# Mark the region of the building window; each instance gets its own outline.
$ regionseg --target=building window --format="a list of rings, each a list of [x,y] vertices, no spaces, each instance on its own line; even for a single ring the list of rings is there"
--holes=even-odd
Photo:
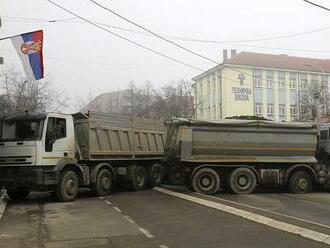
[[[274,84],[274,75],[273,71],[269,70],[268,69],[266,74],[267,78],[267,88],[273,88]]]
[[[257,87],[262,87],[262,70],[254,70],[254,86]]]
[[[290,89],[296,89],[296,79],[290,79]]]
[[[289,73],[290,89],[296,89],[297,85],[297,74],[292,72]]]
[[[285,116],[285,104],[280,104],[279,107],[279,115],[281,116]]]
[[[328,89],[328,76],[326,75],[321,75],[321,86],[324,91],[327,91]]]
[[[318,80],[318,75],[314,74],[312,74],[311,77],[311,86],[316,87],[317,87],[319,83]]]
[[[256,105],[255,103],[255,115],[257,116],[261,116],[262,114],[262,104],[261,103],[257,103]]]
[[[274,114],[274,105],[272,104],[267,104],[267,115],[269,116],[273,116]]]
[[[286,75],[284,71],[279,71],[279,75],[278,73],[279,77],[279,88],[285,88],[285,79]]]
[[[300,74],[300,89],[302,90],[306,90],[308,87],[307,75],[305,74]]]
[[[290,108],[290,114],[292,117],[296,116],[297,112],[297,108],[296,105],[291,105]]]

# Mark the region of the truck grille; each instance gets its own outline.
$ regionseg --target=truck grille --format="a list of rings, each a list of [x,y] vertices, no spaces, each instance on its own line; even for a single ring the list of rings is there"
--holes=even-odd
[[[32,156],[11,156],[9,157],[0,157],[0,165],[8,165],[21,164],[25,164],[27,165],[32,163]]]

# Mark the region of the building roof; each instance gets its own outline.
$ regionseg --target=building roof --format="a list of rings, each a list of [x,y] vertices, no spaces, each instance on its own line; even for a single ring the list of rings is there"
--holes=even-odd
[[[266,67],[279,69],[283,69],[304,71],[323,72],[330,73],[330,59],[318,59],[302,57],[298,57],[281,54],[279,55],[260,53],[245,52],[241,52],[234,57],[228,60],[226,64],[237,65],[253,66],[258,67]]]
[[[293,70],[314,72],[325,73],[330,73],[330,59],[320,59],[301,57],[291,56],[283,54],[270,54],[262,53],[244,52],[240,52],[235,56],[229,59],[228,59],[226,63],[222,63],[192,78],[195,81],[211,72],[220,68],[224,65],[239,65],[257,67],[271,68],[287,70]]]

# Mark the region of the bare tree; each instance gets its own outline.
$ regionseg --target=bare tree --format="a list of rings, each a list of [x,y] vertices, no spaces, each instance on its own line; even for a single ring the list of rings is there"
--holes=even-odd
[[[195,111],[191,84],[189,81],[182,80],[169,84],[159,89],[155,93],[155,101],[153,105],[153,110],[158,118],[169,119],[175,117],[193,117]]]
[[[9,69],[2,74],[2,80],[3,84],[2,88],[0,92],[0,114],[6,114],[17,111],[23,111],[27,110],[32,111],[52,111],[57,112],[68,106],[66,105],[68,99],[65,94],[62,93],[51,87],[50,82],[36,81],[29,81],[24,78],[21,73],[18,72],[13,69]]]
[[[325,84],[321,84],[312,83],[314,84],[309,84],[307,88],[300,91],[300,114],[298,120],[301,121],[306,121],[315,120],[316,118],[317,112],[317,108],[319,108],[320,114],[321,115],[325,115],[328,111],[328,99],[329,99],[327,86]]]

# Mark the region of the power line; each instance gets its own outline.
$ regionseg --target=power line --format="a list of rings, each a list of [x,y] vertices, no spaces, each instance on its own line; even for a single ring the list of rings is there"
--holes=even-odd
[[[303,1],[308,3],[314,6],[321,8],[325,10],[330,11],[330,9],[326,7],[315,3],[311,1],[305,0],[303,0]]]
[[[329,51],[323,51],[302,49],[284,48],[277,48],[261,46],[257,46],[242,44],[237,44],[238,43],[263,41],[283,39],[286,38],[291,38],[305,35],[330,30],[330,25],[322,28],[310,30],[305,32],[298,33],[271,37],[243,40],[212,40],[186,37],[169,35],[165,34],[159,34],[162,36],[172,40],[177,40],[189,42],[205,43],[218,44],[235,43],[239,46],[242,46],[259,48],[275,50],[287,50],[307,52],[328,53]],[[80,23],[86,23],[82,21],[73,21],[78,18],[54,19],[41,19],[31,18],[9,17],[3,17],[3,19],[10,19],[6,21],[13,22],[40,22],[51,23],[57,22]],[[121,30],[128,32],[133,33],[139,34],[147,36],[153,36],[152,34],[132,29],[116,26],[111,25],[97,21],[93,21],[93,22],[104,26]]]
[[[98,3],[93,0],[90,0],[90,2],[111,13],[131,24],[136,26],[142,29],[156,37],[165,41],[187,52],[204,59],[214,63],[216,64],[220,63],[219,62],[209,58],[205,56],[191,50],[183,46],[164,37],[139,24],[125,17],[124,17],[118,13]]]
[[[98,28],[115,36],[133,44],[151,52],[159,55],[166,58],[181,64],[199,71],[204,71],[204,70],[189,64],[183,61],[176,59],[165,54],[157,51],[144,45],[129,39],[125,37],[107,29],[93,22],[86,18],[81,16],[62,6],[50,0],[46,0],[49,2],[54,5],[63,10],[92,25]]]
[[[182,49],[188,52],[205,59],[218,65],[220,64],[216,61],[212,60],[212,59],[199,54],[176,43],[172,41],[167,39],[162,36],[139,24],[125,17],[124,17],[116,12],[98,3],[93,0],[89,0],[89,1],[98,6],[106,10],[124,20],[138,27],[155,36],[165,41]],[[253,78],[257,78],[255,75],[247,73],[237,69],[230,66],[224,65],[225,67],[242,74],[247,75]],[[280,84],[280,82],[272,80],[266,80],[275,84]]]

